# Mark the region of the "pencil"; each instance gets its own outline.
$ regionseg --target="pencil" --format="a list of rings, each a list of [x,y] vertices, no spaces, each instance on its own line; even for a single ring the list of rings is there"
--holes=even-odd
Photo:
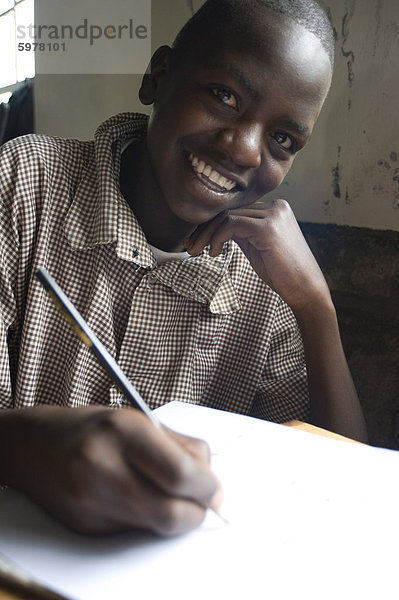
[[[77,335],[90,349],[116,385],[125,396],[132,407],[137,408],[143,412],[156,427],[162,427],[161,423],[146,403],[138,391],[124,373],[118,364],[87,323],[70,300],[47,270],[42,267],[37,270],[35,274],[38,279],[44,288],[64,317],[71,325]],[[218,517],[226,523],[228,522],[222,514],[216,509],[211,509]]]
[[[0,554],[0,598],[23,598],[31,600],[69,600],[63,595],[43,586],[33,579],[23,570],[2,554]],[[3,591],[8,595],[3,596]]]
[[[83,343],[88,346],[99,362],[119,389],[124,395],[132,407],[137,408],[143,412],[156,427],[160,427],[161,423],[146,403],[138,391],[127,377],[109,352],[86,322],[73,304],[47,270],[43,268],[39,268],[35,274],[38,279],[44,288],[64,317],[70,324]]]

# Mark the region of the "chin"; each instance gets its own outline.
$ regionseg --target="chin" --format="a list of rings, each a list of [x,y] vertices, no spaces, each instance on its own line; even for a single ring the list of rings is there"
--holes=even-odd
[[[171,212],[173,213],[176,218],[183,222],[193,225],[197,226],[207,222],[213,219],[218,214],[225,209],[213,210],[208,209],[201,207],[197,207],[189,206],[188,207],[186,203],[184,206],[176,207],[177,208],[170,207]]]

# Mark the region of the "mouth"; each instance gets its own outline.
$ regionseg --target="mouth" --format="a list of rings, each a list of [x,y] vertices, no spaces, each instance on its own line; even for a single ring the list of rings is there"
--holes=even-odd
[[[220,173],[211,166],[190,152],[188,155],[188,159],[195,174],[206,187],[215,192],[222,193],[226,193],[242,188],[237,182],[227,178]]]

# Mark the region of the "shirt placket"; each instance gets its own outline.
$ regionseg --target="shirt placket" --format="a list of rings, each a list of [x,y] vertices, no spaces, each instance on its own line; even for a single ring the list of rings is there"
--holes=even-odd
[[[201,310],[201,305],[175,293],[172,289],[162,283],[155,268],[144,273],[134,293],[127,326],[120,350],[119,364],[149,404],[153,408],[173,399],[187,400],[191,396],[192,380],[192,367],[195,350],[197,325]],[[113,402],[123,400],[114,395]]]

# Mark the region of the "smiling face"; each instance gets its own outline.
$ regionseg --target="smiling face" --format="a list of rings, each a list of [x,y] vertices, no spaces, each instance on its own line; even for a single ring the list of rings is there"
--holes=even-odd
[[[163,204],[174,217],[186,223],[199,224],[209,220],[222,211],[251,204],[280,184],[291,166],[297,152],[306,145],[329,88],[331,77],[330,61],[318,38],[290,19],[267,9],[259,10],[259,19],[253,20],[245,35],[235,36],[225,28],[209,41],[205,38],[201,48],[182,59],[174,60],[173,51],[163,46],[155,55],[152,73],[145,78],[140,97],[145,104],[154,103],[147,136],[147,168],[142,178],[147,192],[157,197],[154,203]]]

